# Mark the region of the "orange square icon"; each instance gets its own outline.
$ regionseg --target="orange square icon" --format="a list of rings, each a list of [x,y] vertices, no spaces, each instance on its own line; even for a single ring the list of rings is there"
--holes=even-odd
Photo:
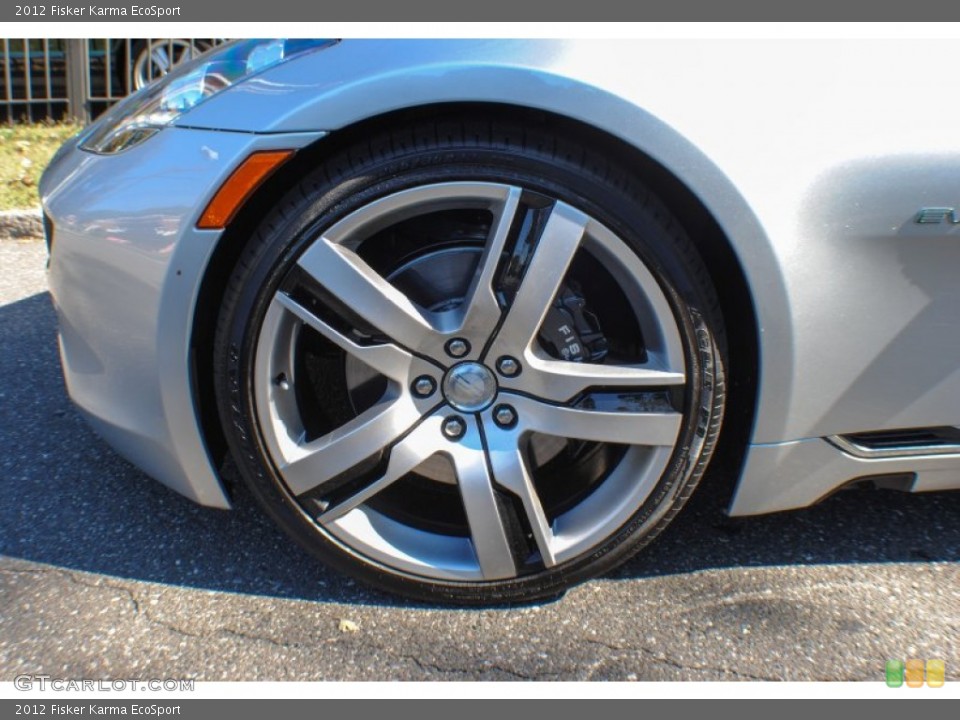
[[[943,687],[945,680],[945,661],[934,659],[926,662],[926,678],[928,686],[934,688]]]
[[[924,664],[923,660],[915,659],[908,659],[906,662],[906,668],[905,677],[907,686],[914,688],[922,687],[924,680]]]

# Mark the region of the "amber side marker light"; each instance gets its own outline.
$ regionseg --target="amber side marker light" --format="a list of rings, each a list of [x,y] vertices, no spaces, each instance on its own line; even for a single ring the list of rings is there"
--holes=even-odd
[[[241,206],[259,186],[266,179],[282,164],[295,154],[292,150],[256,152],[247,157],[233,172],[207,205],[197,224],[199,229],[221,229],[227,226]]]

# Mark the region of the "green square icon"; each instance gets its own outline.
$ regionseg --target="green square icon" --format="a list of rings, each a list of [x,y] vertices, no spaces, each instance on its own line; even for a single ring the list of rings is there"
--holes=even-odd
[[[904,679],[904,672],[905,666],[903,661],[899,660],[887,660],[885,669],[886,683],[888,687],[899,687],[903,685]]]

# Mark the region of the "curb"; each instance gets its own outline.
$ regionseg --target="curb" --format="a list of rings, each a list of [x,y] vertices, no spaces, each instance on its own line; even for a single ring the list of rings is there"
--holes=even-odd
[[[0,239],[43,239],[44,233],[40,209],[32,209],[28,210],[0,211]]]

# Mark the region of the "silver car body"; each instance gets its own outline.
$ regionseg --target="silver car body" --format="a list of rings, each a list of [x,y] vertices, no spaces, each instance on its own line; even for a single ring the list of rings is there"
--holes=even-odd
[[[367,118],[406,108],[454,102],[493,103],[540,109],[586,123],[632,145],[667,169],[699,199],[726,235],[744,272],[756,311],[755,325],[760,357],[757,403],[745,464],[729,512],[746,515],[807,506],[857,477],[906,474],[902,489],[919,491],[960,488],[960,448],[950,446],[878,453],[853,446],[841,436],[860,432],[960,425],[960,334],[958,328],[960,239],[951,214],[941,223],[916,223],[920,208],[960,206],[960,135],[955,128],[958,106],[941,72],[956,62],[956,43],[933,41],[347,41],[278,66],[210,98],[149,140],[116,156],[96,156],[68,144],[49,167],[41,187],[44,207],[55,228],[49,280],[61,321],[61,347],[69,393],[102,435],[129,459],[172,488],[207,506],[230,507],[201,434],[190,363],[190,340],[199,287],[222,231],[196,229],[197,216],[233,169],[254,150],[305,147]]]

